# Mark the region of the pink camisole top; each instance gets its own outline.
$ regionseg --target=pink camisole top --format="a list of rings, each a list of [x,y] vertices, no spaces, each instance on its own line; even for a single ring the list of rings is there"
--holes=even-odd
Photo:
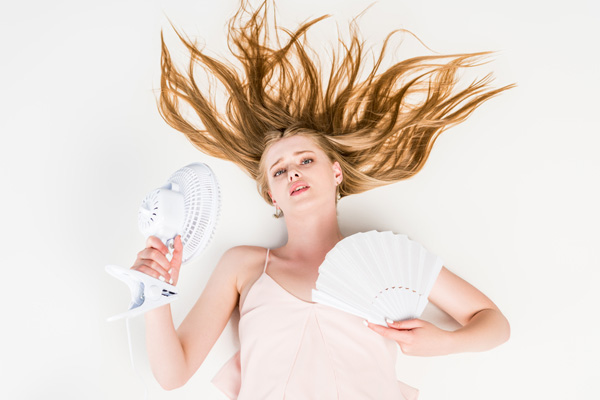
[[[367,400],[413,400],[418,398],[418,390],[397,380],[395,370],[398,348],[395,342],[380,335],[363,325],[361,318],[328,306],[303,300],[293,295],[278,284],[266,272],[269,256],[268,249],[263,272],[250,289],[240,309],[239,336],[241,349],[221,368],[211,382],[230,399],[245,400]]]

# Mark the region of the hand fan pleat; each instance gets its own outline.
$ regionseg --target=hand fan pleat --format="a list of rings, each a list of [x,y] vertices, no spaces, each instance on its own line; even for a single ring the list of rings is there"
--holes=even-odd
[[[312,292],[312,300],[356,315],[383,326],[387,326],[385,321],[386,317],[396,321],[420,317],[428,301],[428,296],[443,265],[442,259],[405,235],[386,232],[370,231],[349,236],[340,241],[328,254],[320,267],[316,287]]]

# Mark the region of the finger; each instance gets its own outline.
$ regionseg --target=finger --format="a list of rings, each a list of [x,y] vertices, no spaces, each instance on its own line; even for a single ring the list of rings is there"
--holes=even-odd
[[[393,328],[389,328],[381,326],[377,324],[373,324],[369,322],[367,326],[377,333],[385,337],[393,340],[400,344],[407,343],[412,343],[412,331],[398,330]]]
[[[139,261],[139,265],[142,266],[142,265],[147,267],[151,269],[161,276],[167,281],[170,281],[171,277],[169,273],[167,268],[166,268],[155,260],[156,259],[141,258]]]
[[[175,236],[174,245],[174,250],[172,258],[170,262],[170,267],[179,270],[180,267],[182,262],[183,245],[182,244],[180,235]]]
[[[183,247],[181,241],[181,236],[177,235],[173,241],[173,252],[171,255],[169,263],[169,272],[172,278],[173,279],[168,282],[174,285],[177,283],[182,259],[182,249]]]
[[[367,321],[367,326],[374,331],[379,334],[385,337],[390,337],[390,334],[395,330],[390,328],[389,328],[381,326],[382,325],[372,323]]]
[[[160,239],[155,236],[149,236],[146,241],[146,248],[154,248],[158,250],[164,255],[165,255],[169,252],[167,247],[166,246]]]
[[[179,269],[177,269],[173,268],[170,273],[171,277],[171,278],[169,281],[170,284],[175,285],[177,284],[179,276]]]
[[[407,330],[408,329],[413,329],[418,328],[423,326],[422,321],[418,319],[413,319],[397,321],[391,321],[390,319],[386,318],[386,322],[388,323],[388,326],[397,329]]]
[[[159,273],[154,269],[144,264],[140,264],[132,268],[134,269],[145,274],[157,279],[159,279],[162,275]]]
[[[142,260],[146,259],[155,261],[159,265],[167,272],[171,267],[169,262],[166,256],[159,250],[155,248],[146,248],[138,253],[138,259]]]

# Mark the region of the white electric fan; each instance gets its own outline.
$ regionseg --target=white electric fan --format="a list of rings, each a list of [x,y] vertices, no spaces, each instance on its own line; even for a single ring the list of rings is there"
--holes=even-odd
[[[373,323],[388,327],[384,318],[389,318],[395,321],[416,318],[420,316],[428,302],[428,296],[443,265],[442,259],[405,235],[388,232],[370,231],[349,236],[340,241],[327,254],[324,261],[319,268],[319,274],[316,284],[316,289],[312,289],[312,300],[364,318]]]
[[[182,168],[172,174],[165,185],[149,193],[143,200],[138,213],[138,226],[144,237],[156,236],[168,247],[171,258],[174,247],[174,238],[180,234],[183,247],[182,265],[188,262],[201,253],[211,239],[215,229],[220,207],[220,194],[217,180],[211,169],[204,163],[193,163]],[[130,288],[132,300],[127,311],[109,318],[108,321],[133,317],[173,301],[178,298],[178,291],[175,286],[138,271],[108,264],[105,271],[126,283]]]

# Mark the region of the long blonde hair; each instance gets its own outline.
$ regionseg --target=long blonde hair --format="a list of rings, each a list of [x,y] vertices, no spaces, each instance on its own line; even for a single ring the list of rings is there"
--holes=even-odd
[[[341,55],[333,54],[327,85],[323,84],[322,65],[306,42],[306,33],[310,27],[329,16],[322,16],[303,23],[294,32],[273,26],[290,36],[285,44],[274,46],[269,39],[266,0],[255,11],[249,10],[245,0],[241,0],[240,7],[228,25],[228,39],[229,49],[242,66],[241,71],[231,63],[209,56],[173,28],[191,54],[187,76],[182,75],[174,66],[162,34],[160,114],[168,124],[185,135],[193,145],[206,154],[234,162],[256,180],[260,194],[270,204],[267,181],[261,162],[262,155],[269,144],[278,139],[296,134],[305,134],[313,138],[331,159],[340,162],[345,177],[338,189],[341,197],[410,178],[423,167],[439,134],[446,129],[463,121],[482,103],[514,85],[509,85],[496,89],[488,88],[492,78],[491,73],[459,90],[456,76],[459,69],[480,65],[489,52],[414,57],[396,63],[384,71],[379,71],[389,40],[396,31],[387,36],[377,59],[365,79],[360,79],[366,56],[355,21],[351,23],[351,38],[349,44],[339,40],[344,50]],[[197,65],[218,79],[228,96],[224,114],[219,112],[210,87],[206,94],[201,91],[193,77]],[[185,102],[199,118],[200,127],[184,117],[179,101]]]

